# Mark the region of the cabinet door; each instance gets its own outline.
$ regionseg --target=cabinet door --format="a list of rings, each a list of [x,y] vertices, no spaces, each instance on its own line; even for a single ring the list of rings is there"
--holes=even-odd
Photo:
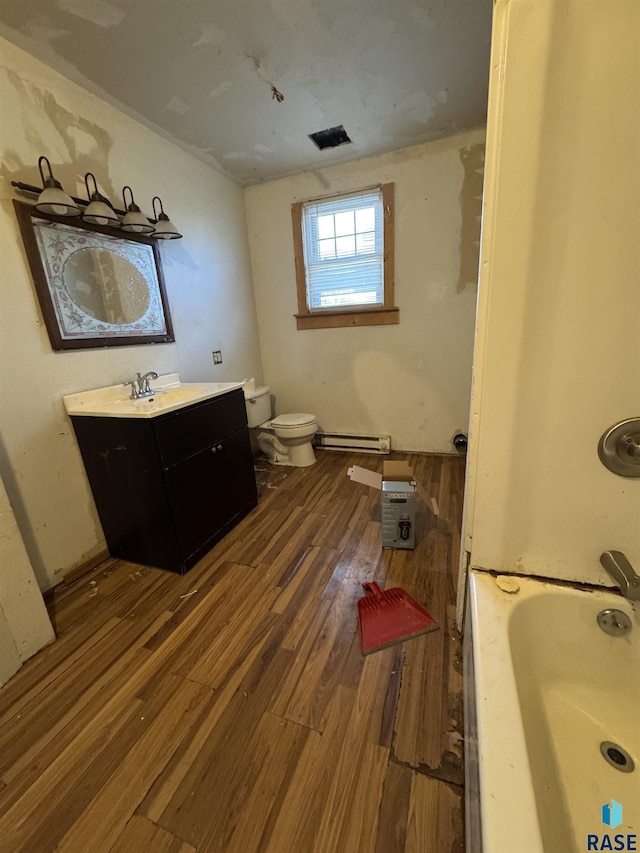
[[[183,559],[188,559],[204,543],[212,538],[221,525],[221,501],[220,497],[221,463],[217,454],[216,445],[202,451],[175,465],[166,471],[168,489]]]
[[[82,416],[72,418],[73,424],[89,481],[111,556],[142,564],[175,571],[180,569],[180,550],[167,493],[164,473],[159,463],[150,424],[144,420]]]
[[[257,502],[257,492],[253,460],[248,429],[244,428],[217,445],[217,456],[220,466],[221,498],[221,511],[226,523],[248,506],[254,507]]]
[[[183,556],[186,561],[208,543],[214,541],[226,532],[233,518],[246,508],[256,505],[256,486],[248,430],[245,428],[214,445],[169,468],[166,472],[167,482]]]
[[[246,406],[242,389],[236,389],[219,397],[196,404],[160,417],[155,422],[155,435],[163,467],[168,468],[224,439],[247,426]]]

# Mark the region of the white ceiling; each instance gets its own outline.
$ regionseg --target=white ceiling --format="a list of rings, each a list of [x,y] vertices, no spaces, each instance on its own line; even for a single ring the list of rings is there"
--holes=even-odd
[[[482,125],[486,118],[492,0],[0,0],[0,34],[244,185],[403,148]],[[320,152],[307,135],[342,123],[353,144]],[[273,97],[272,85],[285,97],[281,102]]]

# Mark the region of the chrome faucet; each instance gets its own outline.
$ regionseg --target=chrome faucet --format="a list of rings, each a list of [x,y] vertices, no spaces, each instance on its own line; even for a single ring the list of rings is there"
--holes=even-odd
[[[158,374],[154,371],[150,371],[143,375],[141,378],[139,373],[138,376],[138,381],[139,387],[143,396],[149,395],[154,393],[153,389],[151,389],[149,381],[151,379],[158,379]]]
[[[640,601],[640,578],[635,572],[629,561],[623,553],[618,551],[605,551],[600,558],[600,562],[609,575],[614,579],[619,586],[623,596],[632,601]]]
[[[131,390],[130,399],[134,400],[153,395],[155,392],[151,389],[149,379],[158,379],[158,373],[151,371],[143,375],[137,373],[136,379],[123,383],[123,386],[131,386]]]

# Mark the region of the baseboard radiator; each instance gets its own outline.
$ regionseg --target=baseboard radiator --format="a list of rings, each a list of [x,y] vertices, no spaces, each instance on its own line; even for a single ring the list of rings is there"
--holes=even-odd
[[[317,432],[314,443],[316,448],[324,449],[386,454],[390,453],[391,447],[391,439],[389,435],[359,435],[340,433]]]

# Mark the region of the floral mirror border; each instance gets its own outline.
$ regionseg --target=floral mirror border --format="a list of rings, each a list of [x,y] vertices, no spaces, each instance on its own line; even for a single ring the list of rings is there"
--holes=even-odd
[[[34,206],[15,200],[14,205],[33,279],[53,351],[174,342],[175,341],[163,277],[160,256],[156,241],[142,235],[127,234],[112,228],[87,224],[78,218],[58,217],[36,211]],[[148,306],[143,315],[133,323],[113,324],[97,319],[84,311],[71,297],[64,281],[64,268],[67,261],[79,251],[93,248],[109,251],[126,259],[143,276],[149,291]]]

